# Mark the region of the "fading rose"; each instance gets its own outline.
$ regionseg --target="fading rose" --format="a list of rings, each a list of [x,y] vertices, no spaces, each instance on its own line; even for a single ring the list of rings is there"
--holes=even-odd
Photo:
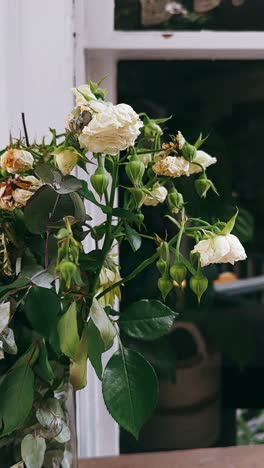
[[[16,208],[20,208],[26,205],[28,201],[34,193],[42,184],[38,179],[33,176],[28,176],[28,177],[13,179],[8,179],[8,181],[0,184],[0,208],[6,211],[11,211]]]
[[[30,152],[24,150],[16,149],[10,149],[2,154],[0,162],[2,168],[8,172],[13,174],[26,171],[32,169],[34,161],[34,159]]]
[[[30,187],[28,187],[31,192],[35,192],[43,185],[41,181],[34,176],[32,176],[28,175],[30,176],[25,176],[20,178],[21,181],[24,182],[31,184],[28,186]]]
[[[18,188],[13,191],[13,197],[15,208],[21,207],[25,206],[27,202],[31,197],[33,194],[31,191]]]
[[[115,155],[120,151],[134,145],[136,139],[140,133],[139,129],[141,128],[143,124],[138,115],[132,108],[131,106],[124,104],[113,105],[112,103],[107,103],[101,101],[91,102],[89,106],[92,114],[92,119],[87,126],[83,128],[82,133],[79,137],[80,146],[90,151],[96,153],[101,153]]]
[[[237,237],[231,234],[225,235],[219,235],[214,237],[210,239],[203,240],[199,242],[195,246],[191,253],[199,253],[200,255],[201,266],[203,267],[210,264],[221,263],[231,263],[232,265],[237,261],[246,259],[246,254],[244,248]]]
[[[209,155],[203,151],[198,150],[195,158],[192,163],[188,161],[182,156],[167,156],[167,152],[158,153],[154,158],[156,162],[152,167],[152,169],[156,174],[171,177],[190,176],[191,174],[198,173],[202,171],[201,167],[197,166],[194,162],[199,164],[206,168],[215,163],[216,163],[217,159]]]
[[[109,254],[106,258],[104,265],[101,270],[99,278],[99,287],[97,291],[98,294],[104,291],[117,282],[121,280],[118,266],[114,260],[114,254]],[[121,299],[121,292],[118,286],[107,293],[98,300],[104,308],[108,305],[114,306],[115,298],[119,300]]]
[[[77,163],[78,159],[78,153],[73,149],[75,148],[67,149],[67,148],[62,150],[58,149],[55,153],[55,161],[57,166],[61,172],[64,176],[70,174],[73,169]]]
[[[155,184],[152,189],[150,194],[145,196],[143,199],[143,204],[147,206],[156,206],[160,203],[164,202],[167,196],[168,192],[166,188],[157,184]]]

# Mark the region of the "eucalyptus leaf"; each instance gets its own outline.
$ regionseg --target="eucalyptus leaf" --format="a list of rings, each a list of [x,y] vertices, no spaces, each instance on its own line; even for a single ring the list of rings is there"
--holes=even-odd
[[[98,329],[100,333],[102,339],[106,347],[112,345],[116,332],[115,328],[108,316],[99,302],[94,298],[90,311],[90,316],[93,321],[95,325]]]
[[[25,365],[18,367],[14,367],[9,371],[1,382],[0,387],[0,416],[3,422],[3,429],[1,433],[1,436],[10,434],[22,425],[29,414],[33,404],[34,384],[34,375],[29,365]]]
[[[62,443],[69,442],[71,435],[70,430],[68,426],[65,421],[65,415],[59,401],[54,398],[48,398],[41,407],[37,409],[36,417],[40,424],[46,429],[50,431],[50,437],[54,438],[57,442]]]
[[[27,467],[28,468],[41,468],[43,465],[44,457],[46,449],[46,443],[44,438],[39,436],[34,436],[31,434],[27,434],[23,439],[21,443],[21,454],[24,461]]]
[[[128,335],[137,339],[147,340],[152,341],[168,333],[173,324],[177,313],[159,301],[155,300],[142,300],[129,305],[121,315],[120,313],[119,326]]]
[[[54,289],[50,289],[34,286],[30,288],[27,296],[24,307],[24,311],[27,318],[33,328],[48,339],[51,337],[53,332],[57,325],[58,319],[58,313],[60,309],[60,300]]]
[[[44,185],[38,189],[36,193],[30,198],[25,207],[24,211],[24,215],[25,223],[29,231],[34,234],[43,234],[46,230],[46,228],[49,222],[51,213],[52,213],[57,199],[58,194],[48,185]]]
[[[31,282],[37,286],[49,289],[52,289],[52,283],[54,282],[55,278],[52,272],[44,269],[37,274],[36,274],[31,278]]]
[[[17,346],[15,340],[14,333],[12,329],[8,327],[6,327],[1,334],[0,339],[2,341],[3,345],[3,351],[7,353],[13,355],[17,354]]]
[[[61,351],[69,358],[74,359],[76,355],[79,346],[80,340],[78,332],[77,321],[77,315],[76,304],[77,303],[73,302],[65,313],[60,317],[57,328],[59,336],[60,344]]]
[[[60,184],[62,180],[62,176],[59,171],[58,171],[54,169],[50,166],[49,165],[42,162],[38,162],[35,167],[35,172],[37,175],[44,183],[52,185],[55,184]]]
[[[60,194],[66,194],[74,192],[76,192],[82,188],[82,184],[80,180],[79,181],[76,177],[69,175],[68,175],[61,181],[60,182],[53,185],[55,191]]]
[[[70,383],[72,384],[74,391],[79,390],[85,387],[87,383],[87,369],[88,347],[88,338],[87,323],[85,323],[82,334],[74,359],[72,359],[70,366]]]
[[[0,303],[0,334],[1,334],[3,330],[7,327],[10,319],[10,302]]]
[[[123,428],[132,433],[134,437],[138,438],[141,427],[150,417],[157,403],[158,391],[158,383],[156,375],[151,365],[138,352],[122,348],[111,357],[104,370],[102,386],[104,400],[108,410],[112,416]]]

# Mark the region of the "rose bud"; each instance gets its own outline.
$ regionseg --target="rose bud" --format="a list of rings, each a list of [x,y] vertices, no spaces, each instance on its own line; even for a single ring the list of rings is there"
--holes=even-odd
[[[77,163],[78,159],[78,153],[73,149],[75,148],[58,148],[55,152],[55,161],[57,166],[63,175],[65,176],[71,173],[71,172]]]
[[[165,273],[167,264],[165,260],[161,258],[156,262],[156,265],[159,271],[162,275]]]
[[[158,280],[158,288],[160,291],[162,295],[163,300],[165,301],[166,298],[169,293],[172,289],[173,287],[172,282],[169,278],[168,276],[164,275]]]
[[[201,298],[208,286],[208,278],[201,274],[195,274],[190,280],[190,287],[192,290],[196,295],[198,299],[199,304],[201,299]]]
[[[108,176],[102,167],[98,167],[95,172],[91,177],[90,180],[92,185],[94,189],[101,199],[108,186],[109,181],[109,177]]]
[[[137,156],[133,155],[128,163],[126,164],[125,169],[126,173],[128,177],[137,188],[140,184],[145,171],[145,167],[143,162],[139,160]]]
[[[184,264],[180,263],[177,263],[170,268],[170,274],[171,278],[177,282],[180,287],[181,287],[182,283],[185,279],[187,274],[187,269]]]
[[[195,181],[195,188],[198,195],[202,198],[206,198],[206,195],[208,191],[210,188],[218,195],[218,193],[212,181],[206,178],[203,177],[205,176],[201,176],[200,178]]]
[[[177,192],[172,192],[168,194],[167,199],[167,203],[170,209],[173,214],[177,214],[182,208],[184,204],[183,197],[181,193]]]

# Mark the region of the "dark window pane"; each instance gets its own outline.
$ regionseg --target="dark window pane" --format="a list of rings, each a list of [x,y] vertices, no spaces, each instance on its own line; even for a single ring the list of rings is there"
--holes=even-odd
[[[165,0],[116,0],[115,5],[115,29],[120,30],[145,30],[152,29],[161,30],[199,30],[204,29],[226,31],[245,31],[264,30],[263,24],[264,10],[263,0],[179,0],[175,1]]]

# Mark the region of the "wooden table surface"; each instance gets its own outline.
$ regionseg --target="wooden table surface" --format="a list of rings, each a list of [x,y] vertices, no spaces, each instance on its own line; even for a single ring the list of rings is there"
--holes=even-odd
[[[264,446],[258,445],[254,446],[246,446],[222,448],[206,449],[157,453],[128,455],[122,455],[118,457],[100,458],[87,459],[79,461],[79,468],[264,468]]]

